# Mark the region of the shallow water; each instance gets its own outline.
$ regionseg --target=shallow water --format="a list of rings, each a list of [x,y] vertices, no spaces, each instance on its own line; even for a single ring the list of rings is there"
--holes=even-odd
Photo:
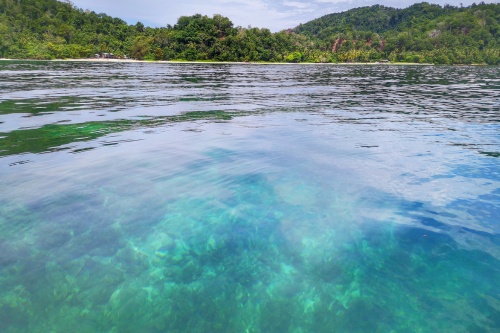
[[[500,69],[496,67],[255,65],[16,62],[0,62],[0,332],[494,332],[500,331]]]

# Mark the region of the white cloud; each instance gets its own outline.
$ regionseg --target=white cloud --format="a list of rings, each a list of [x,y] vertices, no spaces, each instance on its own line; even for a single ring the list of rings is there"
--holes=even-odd
[[[308,3],[293,1],[284,1],[283,4],[284,6],[291,7],[299,9],[306,9],[311,7],[312,6]]]
[[[345,4],[347,3],[352,4],[354,1],[354,6],[351,8],[354,8],[364,6],[360,1],[356,1],[338,0],[314,0],[314,2],[319,3],[329,3],[334,4],[341,3]]]

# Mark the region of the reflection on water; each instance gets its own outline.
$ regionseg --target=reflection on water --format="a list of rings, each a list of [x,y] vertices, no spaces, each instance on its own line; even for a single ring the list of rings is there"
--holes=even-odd
[[[500,228],[500,166],[499,162],[500,74],[496,67],[315,66],[58,63],[54,62],[0,62],[0,72],[0,196],[0,332],[468,332],[496,332],[500,327]]]

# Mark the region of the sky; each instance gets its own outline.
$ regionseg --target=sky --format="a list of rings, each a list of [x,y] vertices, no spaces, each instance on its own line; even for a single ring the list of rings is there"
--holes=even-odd
[[[301,23],[305,23],[313,19],[332,13],[344,11],[354,8],[378,4],[398,8],[403,8],[422,1],[402,0],[362,0],[358,1],[350,0],[200,0],[82,0],[70,0],[75,6],[84,10],[88,9],[97,13],[102,13],[125,20],[128,24],[134,24],[139,21],[149,27],[164,27],[168,24],[174,25],[180,16],[190,16],[198,13],[211,17],[215,14],[220,14],[227,17],[233,22],[234,26],[267,28],[274,32],[294,27]],[[462,3],[466,7],[474,2],[478,3],[482,0],[427,0],[426,2],[443,5],[447,4],[458,6]],[[499,1],[485,1],[485,3],[498,3]]]

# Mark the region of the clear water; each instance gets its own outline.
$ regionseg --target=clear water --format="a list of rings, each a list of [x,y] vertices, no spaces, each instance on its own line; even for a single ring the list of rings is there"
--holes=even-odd
[[[276,66],[263,65],[71,63],[59,62],[0,62],[0,332],[491,332],[500,331],[500,67],[323,66],[319,65]]]

